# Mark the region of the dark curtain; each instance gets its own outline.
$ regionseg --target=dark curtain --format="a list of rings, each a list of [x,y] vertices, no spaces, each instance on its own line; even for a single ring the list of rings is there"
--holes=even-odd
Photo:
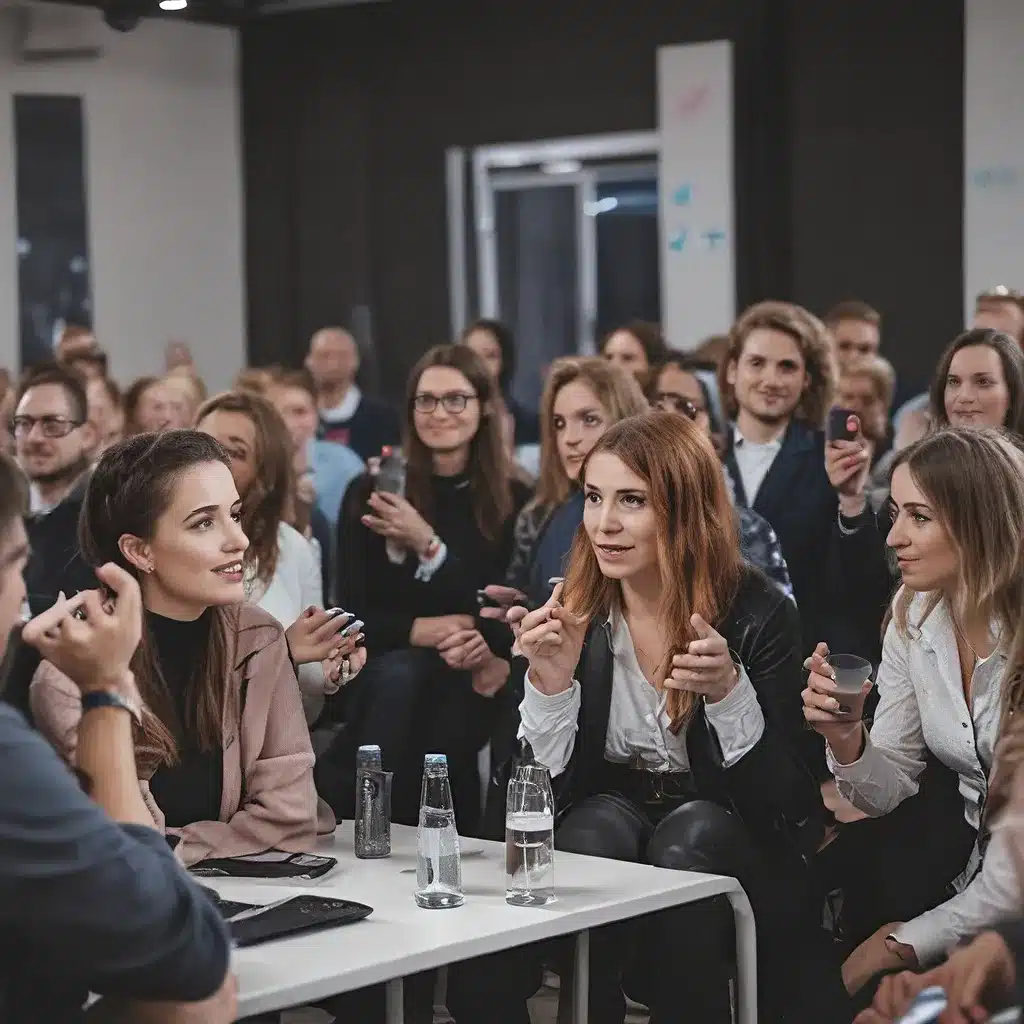
[[[962,0],[932,0],[927,15],[879,0],[689,0],[685,3],[594,4],[588,0],[393,0],[385,3],[326,9],[253,23],[243,33],[243,86],[246,168],[250,356],[256,362],[299,361],[311,331],[328,322],[349,323],[356,306],[369,308],[384,391],[396,397],[416,356],[449,334],[444,167],[445,148],[655,128],[655,52],[659,45],[728,38],[734,43],[737,284],[739,306],[768,296],[802,301],[818,311],[840,298],[857,295],[880,306],[887,316],[885,345],[902,372],[933,364],[935,350],[959,328],[961,291]]]

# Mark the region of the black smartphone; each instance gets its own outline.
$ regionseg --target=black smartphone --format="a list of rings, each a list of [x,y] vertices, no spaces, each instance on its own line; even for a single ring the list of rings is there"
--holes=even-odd
[[[853,410],[841,408],[832,408],[829,413],[826,426],[826,440],[830,441],[845,440],[853,440],[858,436],[859,429],[850,431],[848,420],[852,417],[857,419],[859,424],[859,418]]]

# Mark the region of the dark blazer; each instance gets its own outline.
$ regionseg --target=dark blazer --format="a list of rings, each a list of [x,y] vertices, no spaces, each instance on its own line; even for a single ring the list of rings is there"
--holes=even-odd
[[[31,551],[24,575],[30,608],[34,616],[54,605],[60,591],[70,597],[82,590],[95,589],[98,585],[93,569],[86,564],[80,553],[78,543],[78,522],[89,477],[87,473],[75,486],[66,498],[47,513],[26,516],[25,525]]]
[[[758,571],[749,568],[724,620],[716,626],[744,667],[756,691],[765,721],[764,733],[755,747],[731,767],[725,768],[719,741],[701,708],[687,727],[686,743],[691,769],[700,795],[735,810],[757,841],[776,843],[782,838],[806,860],[816,852],[824,833],[825,813],[816,779],[800,754],[800,737],[804,730],[801,695],[803,686],[801,663],[797,648],[799,625],[796,610],[780,588]],[[591,622],[575,677],[580,682],[581,704],[575,746],[567,770],[554,780],[560,811],[600,791],[611,699],[613,666],[608,625],[604,620]]]
[[[826,566],[826,601],[833,617],[828,640],[833,649],[856,654],[877,664],[881,661],[882,622],[900,580],[899,573],[887,554],[886,537],[890,528],[888,508],[884,507],[876,514],[867,506],[861,515],[850,519],[837,517],[833,524]]]
[[[788,567],[795,599],[800,612],[802,631],[801,651],[810,653],[818,641],[828,640],[829,624],[824,592],[824,564],[838,507],[838,499],[828,480],[824,465],[824,433],[793,419],[784,435],[781,448],[766,475],[752,505],[746,496],[733,449],[731,429],[727,434],[729,446],[723,458],[733,484],[736,502],[752,508],[767,520],[777,535]]]

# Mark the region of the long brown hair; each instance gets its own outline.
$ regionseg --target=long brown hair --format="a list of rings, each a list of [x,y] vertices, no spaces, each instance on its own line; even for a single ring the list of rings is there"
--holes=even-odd
[[[415,427],[414,399],[423,373],[431,367],[443,367],[457,370],[467,379],[479,402],[480,416],[479,426],[470,443],[467,467],[472,504],[477,525],[488,540],[496,541],[513,509],[510,460],[503,441],[501,423],[494,400],[497,395],[496,386],[479,357],[468,346],[447,344],[430,348],[417,363],[408,377],[404,430],[404,442],[407,461],[406,497],[428,522],[432,519],[432,485],[433,465],[431,451],[420,438]]]
[[[691,420],[675,413],[653,412],[623,420],[604,433],[590,452],[581,469],[581,480],[585,480],[589,463],[598,452],[614,455],[647,485],[651,506],[657,518],[657,553],[662,589],[659,617],[669,644],[665,662],[658,669],[659,686],[666,675],[673,655],[685,651],[689,642],[698,639],[689,619],[696,612],[716,628],[727,613],[741,581],[743,565],[733,511],[720,462],[709,440]],[[620,583],[604,576],[583,525],[579,526],[573,542],[563,595],[565,607],[589,620],[621,605]],[[674,733],[686,725],[696,708],[696,697],[688,691],[670,690],[667,705]]]
[[[977,613],[999,628],[999,645],[1007,657],[1006,674],[1002,684],[1001,734],[1013,715],[1018,722],[1024,707],[1024,454],[1008,435],[999,431],[949,428],[932,434],[897,454],[892,470],[906,465],[917,487],[923,492],[959,556],[959,586],[956,594],[949,596],[953,621],[963,623],[968,613]],[[891,620],[904,636],[909,628],[909,611],[916,594],[903,586],[892,605]],[[987,819],[1006,797],[1005,785],[993,786],[986,809]],[[923,611],[914,626],[919,626],[936,607],[943,596],[937,592],[928,595]]]
[[[945,406],[945,390],[951,364],[955,355],[963,348],[981,346],[991,348],[997,355],[1000,361],[1009,398],[1008,408],[1002,426],[1019,437],[1024,435],[1024,355],[1018,342],[1003,332],[988,328],[975,328],[962,333],[949,344],[941,356],[929,390],[929,410],[934,424],[938,427],[949,427],[949,421]]]
[[[832,401],[836,375],[830,332],[819,319],[803,307],[781,301],[765,301],[749,307],[734,324],[729,334],[729,346],[719,365],[719,387],[727,415],[733,419],[738,411],[734,390],[728,379],[729,367],[740,360],[747,338],[755,329],[771,329],[788,335],[797,343],[810,381],[801,396],[792,417],[804,421],[816,429],[822,429]]]
[[[629,416],[642,414],[650,408],[634,375],[624,372],[600,357],[564,357],[554,361],[549,370],[541,402],[540,432],[541,436],[540,470],[535,494],[529,505],[552,509],[563,503],[570,494],[572,483],[566,475],[558,454],[554,424],[554,406],[561,389],[577,380],[592,392],[609,417],[609,426]]]
[[[176,484],[181,475],[197,465],[218,462],[228,466],[227,453],[211,436],[194,431],[174,430],[158,434],[140,434],[117,443],[106,451],[95,468],[88,483],[79,524],[79,547],[86,562],[94,568],[112,561],[137,579],[140,573],[123,555],[118,542],[126,534],[151,540],[158,520],[170,506]],[[195,728],[201,749],[214,750],[222,745],[226,721],[235,719],[238,712],[228,685],[229,671],[227,637],[237,630],[236,614],[229,608],[211,608],[206,644],[192,675],[186,706],[194,710],[194,721],[178,722],[175,707],[159,662],[154,642],[144,621],[141,642],[130,665],[144,703],[141,725],[135,725],[135,748],[140,770],[150,773],[163,764],[177,764],[179,756],[180,729]]]
[[[251,543],[244,558],[247,565],[255,565],[258,578],[263,583],[270,582],[276,570],[279,551],[279,528],[281,523],[293,521],[295,488],[292,443],[283,419],[269,400],[256,393],[236,391],[214,396],[202,405],[196,415],[196,424],[217,411],[245,415],[254,425],[255,449],[252,456],[256,470],[253,480],[242,499],[242,528]]]

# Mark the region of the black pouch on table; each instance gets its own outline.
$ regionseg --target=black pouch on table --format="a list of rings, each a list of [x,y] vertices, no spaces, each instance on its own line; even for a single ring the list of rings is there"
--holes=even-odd
[[[350,901],[310,895],[299,895],[264,912],[227,922],[236,947],[243,948],[301,933],[349,924],[363,919],[372,913],[372,908],[366,905]]]
[[[292,853],[276,850],[271,850],[260,854],[234,858],[207,859],[192,866],[189,870],[196,877],[274,878],[290,878],[313,879],[321,877],[337,864],[336,858],[300,853]]]

